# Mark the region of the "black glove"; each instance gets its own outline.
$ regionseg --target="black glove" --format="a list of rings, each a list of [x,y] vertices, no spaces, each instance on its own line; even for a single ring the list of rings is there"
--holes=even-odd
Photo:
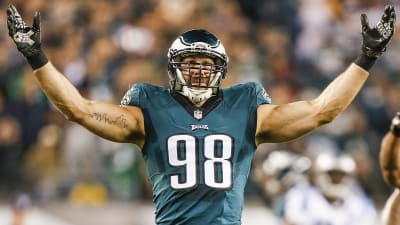
[[[393,118],[391,123],[390,130],[396,137],[400,137],[400,112],[397,112],[396,116]]]
[[[386,50],[386,48],[392,37],[394,33],[394,27],[396,19],[395,11],[393,6],[390,5],[385,7],[384,13],[382,17],[375,27],[371,28],[369,25],[367,16],[364,14],[361,15],[362,35],[362,54],[357,58],[356,63],[368,71],[370,69],[378,57],[379,58]]]
[[[41,67],[46,64],[48,60],[43,51],[41,47],[40,22],[40,13],[38,12],[35,13],[32,27],[30,27],[23,21],[21,16],[13,5],[9,5],[7,9],[7,22],[9,33],[9,35],[13,40],[17,48],[26,58],[28,62],[34,70]]]

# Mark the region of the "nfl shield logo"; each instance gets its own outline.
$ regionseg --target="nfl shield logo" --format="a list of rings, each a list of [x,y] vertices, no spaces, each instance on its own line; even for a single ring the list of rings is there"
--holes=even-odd
[[[198,120],[202,119],[202,111],[198,109],[197,108],[194,112],[194,115],[193,113],[194,118],[198,119]]]

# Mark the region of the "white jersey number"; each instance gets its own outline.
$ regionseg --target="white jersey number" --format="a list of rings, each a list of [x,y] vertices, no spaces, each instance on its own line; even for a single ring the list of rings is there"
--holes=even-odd
[[[233,142],[231,137],[221,134],[209,135],[204,138],[203,149],[204,147],[204,157],[205,159],[202,165],[198,165],[198,152],[197,154],[198,144],[197,140],[194,136],[181,134],[172,136],[168,139],[168,157],[170,165],[176,167],[185,167],[185,173],[178,175],[170,175],[170,184],[173,189],[184,189],[193,187],[198,184],[199,177],[198,173],[201,168],[204,172],[204,184],[212,188],[225,189],[231,187],[232,183],[232,165],[231,160],[233,148],[232,144]],[[220,174],[216,172],[220,170]]]

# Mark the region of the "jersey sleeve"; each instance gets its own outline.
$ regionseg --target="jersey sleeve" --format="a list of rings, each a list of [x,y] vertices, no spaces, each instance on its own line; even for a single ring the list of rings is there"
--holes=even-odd
[[[269,95],[264,88],[260,83],[253,83],[256,96],[256,103],[257,105],[266,104],[272,104],[272,102]]]
[[[120,105],[125,105],[136,106],[140,107],[140,102],[141,86],[143,85],[139,84],[134,84],[125,94],[122,99],[120,103]]]

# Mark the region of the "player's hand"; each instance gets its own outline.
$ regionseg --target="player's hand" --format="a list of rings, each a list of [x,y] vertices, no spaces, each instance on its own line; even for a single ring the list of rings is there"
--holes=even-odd
[[[361,15],[362,32],[363,45],[362,43],[362,50],[365,55],[372,58],[378,58],[386,49],[386,47],[390,41],[394,33],[394,25],[396,20],[396,16],[395,11],[393,6],[389,5],[385,8],[383,16],[382,17],[375,27],[370,28],[367,16],[364,14]]]
[[[391,131],[395,136],[400,137],[400,112],[397,112],[395,117],[392,120],[390,128]]]
[[[18,49],[24,56],[31,56],[35,54],[41,49],[40,30],[40,13],[36,11],[34,18],[32,27],[29,27],[23,20],[21,16],[17,10],[14,5],[9,5],[7,9],[7,23],[8,27],[9,35],[12,38]]]
[[[33,24],[31,27],[26,24],[17,10],[14,5],[9,5],[7,9],[7,23],[9,34],[16,46],[19,51],[26,57],[28,61],[34,69],[38,68],[42,66],[47,63],[47,59],[44,55],[41,45],[40,24],[40,13],[36,12],[33,19]]]

